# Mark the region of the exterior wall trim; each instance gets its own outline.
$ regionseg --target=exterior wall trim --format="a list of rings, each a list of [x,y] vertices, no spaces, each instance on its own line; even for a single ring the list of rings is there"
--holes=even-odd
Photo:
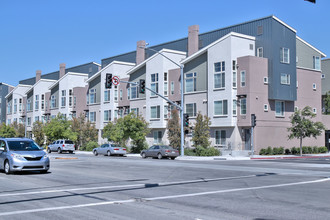
[[[312,71],[321,73],[323,71],[321,70],[317,70],[309,68],[297,66],[297,69],[300,69]]]
[[[60,81],[62,81],[66,76],[70,75],[83,76],[88,77],[88,74],[83,73],[79,73],[69,72],[67,73],[62,77],[58,80],[55,82],[57,83],[55,83],[48,88],[50,90],[54,88],[54,87],[60,83]]]

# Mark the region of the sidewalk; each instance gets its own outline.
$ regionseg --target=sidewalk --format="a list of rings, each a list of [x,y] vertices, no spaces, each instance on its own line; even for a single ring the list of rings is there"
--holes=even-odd
[[[302,156],[298,155],[272,155],[268,156],[264,155],[255,155],[251,156],[251,160],[266,160],[289,159],[300,159],[317,158],[329,158],[330,160],[330,153],[326,153],[324,154],[303,154]]]

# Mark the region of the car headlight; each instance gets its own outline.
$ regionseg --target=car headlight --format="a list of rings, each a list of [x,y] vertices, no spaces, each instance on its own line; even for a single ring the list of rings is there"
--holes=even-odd
[[[42,157],[45,159],[49,157],[48,154],[46,154]]]
[[[16,159],[23,160],[24,160],[26,159],[19,154],[12,153],[11,156]]]

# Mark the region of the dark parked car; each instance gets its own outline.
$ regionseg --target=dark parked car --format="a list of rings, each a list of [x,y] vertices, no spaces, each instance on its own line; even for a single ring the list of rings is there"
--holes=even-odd
[[[150,149],[144,150],[141,153],[142,158],[144,158],[151,157],[160,159],[165,158],[170,158],[173,160],[177,157],[179,156],[179,151],[167,145],[154,145],[149,148]]]

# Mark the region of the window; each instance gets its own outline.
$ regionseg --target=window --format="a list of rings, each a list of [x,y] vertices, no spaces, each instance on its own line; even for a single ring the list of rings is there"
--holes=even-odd
[[[290,85],[290,76],[291,75],[282,73],[281,76],[281,84],[286,85]]]
[[[196,91],[196,83],[197,73],[186,73],[185,76],[185,92],[192,92]]]
[[[16,114],[17,112],[17,99],[14,99],[14,108],[13,113]]]
[[[325,78],[325,74],[322,74],[321,77],[323,80]]]
[[[320,57],[316,56],[313,56],[313,69],[317,70],[321,70],[321,68]]]
[[[96,122],[96,112],[89,112],[89,121],[92,122]]]
[[[263,47],[259,47],[258,49],[257,47],[257,57],[263,57]]]
[[[288,48],[281,48],[280,51],[280,61],[281,63],[285,63],[289,64],[290,62],[289,58],[290,56],[290,52]]]
[[[151,107],[150,111],[151,109],[151,114],[150,118],[153,119],[159,119],[160,117],[160,106],[151,106]]]
[[[117,102],[118,102],[118,90],[117,86],[115,86],[114,95],[114,101]]]
[[[21,97],[19,100],[19,112],[22,112],[23,108],[22,99]]]
[[[249,45],[250,50],[254,50],[254,45],[252,44]]]
[[[11,102],[8,102],[7,107],[7,114],[11,114]],[[9,124],[10,124],[10,123],[9,122]]]
[[[139,108],[131,108],[131,113],[132,111],[135,115],[139,115]]]
[[[96,102],[96,89],[90,89],[89,92],[89,104],[95,104]]]
[[[31,99],[28,99],[27,102],[27,111],[31,111],[32,110],[31,105]],[[54,106],[54,108],[55,108],[55,107]]]
[[[240,101],[240,114],[242,115],[246,115],[246,98],[242,98]]]
[[[69,89],[69,107],[72,107],[73,103],[73,90],[71,89]]]
[[[233,60],[232,63],[232,70],[235,71],[236,71],[237,65],[236,64],[236,60]]]
[[[227,100],[221,100],[217,101],[214,101],[214,114],[215,116],[219,116],[228,115],[228,105]]]
[[[226,146],[226,131],[224,130],[216,130],[215,133],[215,145],[223,147]]]
[[[258,26],[257,29],[257,35],[262,35],[263,33],[263,26]]]
[[[264,111],[267,112],[268,112],[268,104],[264,104]]]
[[[39,116],[36,116],[34,121],[36,122],[39,121]]]
[[[118,110],[114,110],[114,118],[117,119],[118,117]]]
[[[237,73],[235,72],[233,72],[233,88],[237,88]]]
[[[220,62],[214,63],[214,73],[215,71],[214,78],[214,87],[215,89],[220,88],[225,88],[225,62],[223,61],[224,62]]]
[[[28,117],[27,120],[27,125],[30,126],[31,126],[31,117]]]
[[[35,95],[35,110],[37,111],[39,108],[39,95]]]
[[[246,83],[246,72],[245,71],[241,71],[241,75],[240,73],[241,77],[241,87],[245,87]]]
[[[43,93],[41,96],[41,110],[44,110],[45,108],[45,96]]]
[[[153,73],[155,74],[151,74],[151,90],[157,92],[158,94],[158,73]],[[151,91],[151,96],[155,96],[156,94],[152,92]]]
[[[162,141],[162,131],[154,131],[153,134],[154,140],[154,144],[160,144]]]
[[[119,96],[120,94],[120,100],[124,99],[123,98],[123,90],[121,88],[120,92]]]
[[[130,100],[130,95],[131,91],[130,88],[127,88],[127,100]]]
[[[138,87],[136,86],[131,86],[130,89],[130,99],[137,99],[138,97]]]
[[[315,108],[313,108],[313,113],[316,114],[317,113],[317,109]]]
[[[172,80],[171,85],[171,93],[173,96],[174,92],[174,82]]]
[[[316,83],[313,83],[313,90],[316,90]]]
[[[299,110],[298,106],[295,106],[294,108],[295,112]]]
[[[8,119],[7,122],[8,125],[11,124],[11,119]]]
[[[106,122],[111,121],[111,110],[105,110],[104,113],[104,121]]]
[[[185,112],[186,110],[186,112],[189,116],[190,117],[196,117],[197,114],[196,103],[189,103],[191,104],[186,104]]]
[[[164,119],[167,119],[168,117],[168,105],[164,105]]]
[[[283,101],[275,101],[275,107],[276,113],[275,111],[275,116],[282,117],[284,116],[285,106],[285,102]]]
[[[264,77],[264,84],[268,84],[268,77]]]
[[[164,72],[164,96],[168,96],[168,81],[167,83],[168,79],[167,81],[168,76],[167,72]]]
[[[237,100],[234,99],[233,102],[233,116],[236,116],[237,114]]]

